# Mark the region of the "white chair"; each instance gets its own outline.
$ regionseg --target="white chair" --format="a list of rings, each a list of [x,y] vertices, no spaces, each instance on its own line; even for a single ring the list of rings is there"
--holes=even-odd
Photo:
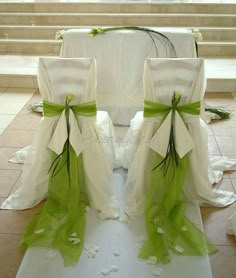
[[[112,124],[107,112],[97,111],[97,115],[89,116],[79,113],[75,113],[76,117],[73,120],[73,113],[70,113],[70,125],[74,126],[71,130],[70,137],[70,141],[78,156],[82,153],[85,177],[85,184],[91,206],[102,212],[104,217],[113,218],[117,217],[119,213],[118,203],[113,185],[113,178],[112,174],[113,164],[114,149],[111,143],[109,145],[109,138],[114,137],[114,132]],[[51,157],[52,149],[58,156],[62,152],[64,143],[67,139],[67,134],[65,128],[65,117],[59,114],[52,116],[44,116],[40,123],[39,128],[36,133],[31,147],[27,154],[26,160],[23,167],[22,184],[18,190],[7,198],[3,203],[1,208],[6,209],[25,209],[30,208],[36,205],[42,200],[47,198],[48,188],[49,169],[52,162]],[[72,105],[91,103],[95,104],[96,100],[96,63],[94,58],[52,58],[40,58],[39,62],[38,77],[38,81],[40,92],[44,101],[64,105],[68,94],[72,94],[73,98],[69,104]]]
[[[144,210],[145,198],[153,166],[152,161],[156,151],[164,155],[168,140],[163,128],[158,132],[164,115],[149,117],[144,117],[142,112],[138,112],[132,121],[130,128],[124,141],[123,164],[125,168],[129,169],[127,181],[124,189],[125,207],[125,211],[130,215],[134,215],[141,214]],[[202,102],[205,91],[205,82],[204,63],[203,59],[163,59],[147,59],[145,63],[144,72],[144,99],[149,101],[166,105],[171,105],[172,98],[175,91],[181,94],[180,105],[196,102]],[[209,171],[212,172],[209,165],[207,137],[207,131],[204,123],[201,119],[199,115],[194,115],[183,113],[184,121],[187,127],[187,136],[185,131],[179,133],[178,146],[180,152],[187,152],[189,161],[189,169],[184,188],[184,192],[189,200],[198,202],[202,205],[225,206],[232,203],[236,200],[235,194],[230,192],[225,192],[221,190],[212,190],[212,186],[208,177]]]

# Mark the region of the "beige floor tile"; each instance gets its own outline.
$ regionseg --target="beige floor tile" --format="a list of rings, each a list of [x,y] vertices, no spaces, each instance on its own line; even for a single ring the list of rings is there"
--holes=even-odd
[[[236,178],[231,178],[231,181],[235,191],[236,191]]]
[[[15,115],[18,114],[23,107],[25,105],[22,103],[16,103],[5,101],[1,102],[1,99],[0,102],[0,108],[1,114],[7,114],[7,115],[11,114]]]
[[[214,136],[210,136],[209,134],[208,139],[208,150],[210,155],[214,154],[215,155],[219,155],[221,154],[216,140]]]
[[[0,95],[0,101],[3,102],[8,102],[23,103],[21,102],[25,103],[32,97],[32,93],[23,93],[11,92],[7,92],[8,91],[4,92],[4,93]]]
[[[235,247],[236,249],[236,241],[234,236],[230,236],[226,234],[226,226],[228,217],[232,215],[235,211],[235,208],[229,208],[231,207],[223,208],[211,208],[207,207],[209,208],[201,208],[201,213],[205,232],[210,241],[211,241],[216,245],[230,245]]]
[[[0,147],[0,169],[22,169],[23,164],[10,163],[9,160],[14,153],[18,150],[20,149],[18,148],[6,148]]]
[[[0,146],[5,147],[19,147],[19,148],[27,146],[31,144],[35,131],[29,130],[9,130],[7,129],[0,137]]]
[[[0,170],[0,197],[7,197],[16,183],[21,173],[21,171],[19,170]]]
[[[0,135],[2,135],[5,130],[6,129],[1,129],[0,127]]]
[[[230,107],[232,106],[236,106],[236,100],[233,98],[231,93],[209,93],[205,95],[204,100],[207,105],[217,106],[221,107],[225,106],[226,109],[228,105]]]
[[[24,233],[26,226],[26,225],[33,215],[37,212],[38,212],[42,204],[42,203],[31,209],[16,211],[18,210],[0,210],[0,224],[1,222],[0,229],[0,234],[5,234],[3,233],[10,234],[19,234],[19,235]]]
[[[15,115],[4,115],[0,114],[0,129],[6,129],[11,122],[12,122],[15,117]]]
[[[218,121],[211,124],[212,132],[213,130],[214,135],[219,136],[223,136],[236,137],[236,125],[235,121],[227,120],[229,121]]]
[[[0,274],[2,278],[14,278],[18,270],[20,264],[24,255],[24,251],[23,250],[19,248],[19,244],[21,237],[20,235],[0,234],[0,247],[1,245],[0,252]]]
[[[210,257],[211,266],[212,268],[213,278],[235,278],[236,276],[236,248],[233,246],[218,246],[219,250],[219,252],[211,256]]]
[[[235,137],[223,136],[215,136],[216,140],[222,155],[230,155],[228,156],[236,155],[236,139]]]
[[[231,180],[227,178],[223,178],[221,181],[214,185],[214,188],[218,188],[219,189],[229,191],[233,191],[234,193],[234,190]]]
[[[212,129],[211,124],[207,126],[208,128],[208,134],[209,136],[213,136],[214,135]]]
[[[21,185],[21,181],[22,175],[20,175],[17,181],[11,191],[10,194],[14,193],[17,189],[18,190]]]
[[[37,130],[41,118],[41,114],[31,112],[33,113],[29,114],[25,115],[26,114],[21,115],[17,115],[10,125],[8,126],[8,130],[12,130],[16,129],[21,130],[19,129],[26,130]]]

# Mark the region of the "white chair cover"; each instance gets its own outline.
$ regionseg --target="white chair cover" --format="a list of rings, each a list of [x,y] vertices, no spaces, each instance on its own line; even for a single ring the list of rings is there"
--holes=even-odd
[[[97,111],[97,116],[93,117],[77,116],[79,128],[81,134],[76,134],[72,140],[78,153],[82,151],[86,183],[91,205],[102,212],[105,217],[117,217],[119,213],[118,204],[112,180],[112,170],[113,152],[112,145],[107,143],[105,139],[115,135],[112,124],[107,112]],[[64,105],[67,94],[73,94],[74,97],[70,105],[95,101],[96,97],[96,64],[94,58],[75,58],[71,59],[53,58],[40,58],[39,62],[38,79],[39,87],[43,100]],[[40,123],[39,128],[36,133],[30,151],[27,152],[27,157],[23,167],[22,180],[22,185],[15,193],[8,197],[1,207],[5,209],[22,209],[31,208],[47,197],[48,183],[48,172],[51,162],[51,152],[49,146],[53,149],[60,147],[60,141],[62,136],[57,136],[53,146],[51,140],[56,127],[61,117],[57,116],[54,117],[44,117]]]
[[[169,52],[163,40],[153,39],[146,33],[142,31],[126,30],[113,31],[98,35],[91,39],[88,35],[91,29],[69,29],[64,35],[60,56],[69,58],[74,57],[95,57],[98,65],[98,77],[97,102],[99,110],[103,110],[108,112],[112,120],[113,124],[130,126],[130,121],[138,111],[142,110],[143,88],[142,78],[144,61],[148,57],[160,57],[164,58],[179,57],[196,57],[196,53],[193,35],[191,31],[183,28],[150,28],[160,32],[169,38],[174,46],[176,53]],[[156,54],[155,42],[158,52]]]
[[[145,64],[144,73],[144,99],[163,104],[170,105],[174,91],[181,93],[181,99],[180,104],[202,101],[205,90],[205,86],[204,63],[203,59],[147,59]],[[126,144],[124,148],[123,163],[124,167],[129,169],[127,181],[124,189],[125,207],[126,212],[130,215],[135,215],[143,212],[144,206],[145,195],[151,170],[151,166],[149,152],[150,148],[155,149],[159,143],[154,140],[154,136],[161,124],[163,117],[143,118],[143,112],[138,112],[135,117],[131,122],[131,126],[125,140]],[[216,206],[224,206],[236,201],[236,195],[232,192],[225,192],[221,190],[213,190],[208,177],[208,170],[211,171],[208,156],[207,131],[203,127],[204,123],[199,116],[194,116],[189,114],[185,114],[185,121],[188,131],[194,142],[194,147],[189,153],[189,163],[190,165],[189,174],[186,180],[185,193],[190,200],[198,201],[201,205],[208,204]],[[186,137],[182,136],[179,148],[185,148],[188,144]]]

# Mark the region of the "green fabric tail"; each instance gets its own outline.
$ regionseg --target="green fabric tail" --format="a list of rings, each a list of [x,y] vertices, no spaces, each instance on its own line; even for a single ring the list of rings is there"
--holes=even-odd
[[[162,263],[169,263],[171,259],[170,257],[169,250],[171,250],[175,253],[181,255],[201,255],[207,253],[211,254],[217,252],[217,248],[213,244],[208,241],[206,237],[185,215],[187,204],[186,200],[183,194],[183,189],[188,168],[188,158],[186,156],[179,160],[178,168],[173,160],[171,160],[168,169],[168,173],[164,176],[163,170],[159,167],[152,171],[150,183],[147,192],[145,206],[145,214],[147,233],[148,234],[147,239],[140,251],[139,257],[143,259],[147,259],[151,256],[155,256]],[[159,164],[163,159],[160,155],[156,154],[156,158],[153,164],[154,167]]]
[[[28,224],[24,235],[20,245],[27,247],[32,246],[38,246],[58,249],[61,253],[63,257],[65,266],[70,265],[78,262],[83,247],[85,230],[85,209],[87,205],[89,205],[88,197],[85,189],[83,163],[82,153],[77,158],[76,154],[67,140],[63,152],[59,157],[54,152],[52,155],[53,166],[50,172],[48,188],[48,197],[46,202],[43,206],[39,213],[34,216]],[[53,163],[57,160],[57,164]],[[59,167],[59,171],[55,169]]]

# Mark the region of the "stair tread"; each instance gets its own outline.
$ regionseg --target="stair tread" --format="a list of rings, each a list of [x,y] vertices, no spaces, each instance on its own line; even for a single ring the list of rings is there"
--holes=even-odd
[[[37,76],[37,68],[38,64],[39,56],[19,55],[0,55],[0,74],[11,75],[28,75]],[[236,79],[236,58],[227,58],[223,59],[210,58],[204,59],[205,61],[206,74],[207,78],[228,79]]]

